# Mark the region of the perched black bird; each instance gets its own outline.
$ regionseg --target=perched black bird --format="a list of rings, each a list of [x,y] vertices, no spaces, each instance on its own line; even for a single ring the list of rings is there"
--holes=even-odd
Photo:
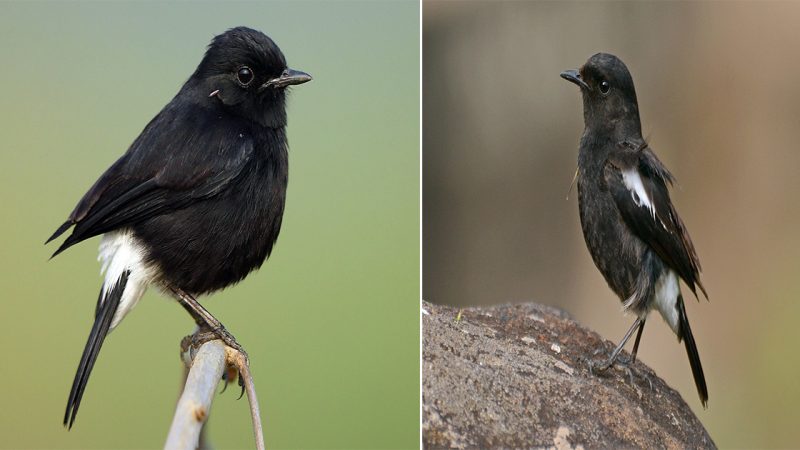
[[[63,422],[72,428],[91,370],[106,336],[134,307],[150,284],[172,294],[200,325],[208,327],[234,348],[242,349],[218,321],[195,300],[197,295],[208,294],[240,281],[267,259],[279,234],[284,208],[288,168],[285,101],[287,87],[312,80],[308,74],[288,68],[282,51],[269,37],[258,31],[239,26],[213,38],[201,63],[176,95],[144,129],[125,154],[112,165],[87,192],[66,221],[46,242],[52,241],[74,225],[72,232],[52,256],[84,240],[103,233],[99,253],[105,275],[96,306],[95,319],[75,376]]]
[[[583,96],[585,129],[580,143],[577,178],[579,197],[579,212],[585,240],[593,260],[611,288],[624,303],[624,307],[638,315],[637,319],[608,360],[596,367],[602,371],[612,365],[634,330],[638,330],[631,357],[634,361],[648,313],[655,308],[675,333],[684,342],[701,402],[707,404],[708,392],[697,348],[689,324],[678,280],[683,280],[697,298],[696,287],[708,298],[699,278],[700,264],[691,240],[669,197],[668,185],[672,184],[673,176],[658,159],[642,136],[637,99],[631,75],[621,60],[610,54],[598,53],[590,58],[581,69],[562,72],[561,77],[578,85]]]

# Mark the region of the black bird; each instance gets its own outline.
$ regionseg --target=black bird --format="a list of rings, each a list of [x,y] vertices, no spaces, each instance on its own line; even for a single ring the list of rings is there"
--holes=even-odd
[[[90,373],[106,336],[136,304],[150,284],[174,296],[199,324],[212,330],[229,345],[244,352],[222,325],[194,299],[198,296],[220,290],[243,279],[269,256],[280,230],[286,194],[288,165],[285,100],[287,87],[312,80],[308,74],[288,68],[283,53],[269,37],[255,30],[239,26],[215,37],[209,45],[202,61],[174,98],[151,120],[125,153],[89,189],[64,224],[59,227],[47,242],[75,227],[53,256],[81,241],[102,234],[99,255],[105,275],[95,311],[95,319],[71,388],[63,424],[72,428]]]
[[[583,97],[585,129],[580,143],[577,178],[580,218],[585,241],[594,262],[611,288],[623,300],[624,308],[637,314],[637,319],[607,360],[595,367],[603,371],[611,366],[634,331],[638,329],[631,357],[634,362],[647,315],[653,309],[657,310],[680,340],[684,341],[696,386],[703,406],[707,405],[708,393],[699,355],[689,324],[679,284],[681,278],[697,298],[697,287],[708,297],[699,277],[701,267],[692,242],[670,199],[668,188],[673,182],[673,176],[659,160],[642,136],[637,99],[632,78],[627,68],[621,60],[610,54],[599,53],[592,56],[581,69],[561,72],[561,77],[579,86]]]

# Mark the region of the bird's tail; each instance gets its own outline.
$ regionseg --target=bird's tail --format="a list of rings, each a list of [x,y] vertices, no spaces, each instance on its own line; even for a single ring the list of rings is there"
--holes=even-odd
[[[82,355],[71,389],[64,418],[64,425],[71,428],[75,420],[87,382],[102,345],[111,327],[113,319],[121,300],[131,271],[124,271],[111,289],[101,289],[100,297],[96,311],[95,320]]]
[[[679,295],[677,305],[679,312],[680,333],[679,338],[684,341],[688,357],[693,374],[696,387],[703,407],[707,407],[708,395],[707,387],[699,355],[695,341],[688,321],[682,296]]]

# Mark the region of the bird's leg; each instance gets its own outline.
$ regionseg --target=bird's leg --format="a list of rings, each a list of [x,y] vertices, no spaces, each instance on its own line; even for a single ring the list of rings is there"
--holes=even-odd
[[[635,363],[637,354],[638,348],[645,324],[646,317],[641,319],[641,323],[637,333],[632,351],[630,360],[630,364]],[[648,383],[649,387],[652,392],[653,389],[653,384],[651,379],[645,372],[640,372],[639,375],[644,378]],[[631,375],[631,384],[633,384],[633,379]]]
[[[590,363],[590,371],[594,372],[596,370],[600,372],[607,370],[612,365],[613,365],[623,348],[632,335],[635,329],[639,327],[643,324],[643,319],[637,317],[637,319],[625,335],[619,344],[615,348],[607,360],[597,364],[595,363]]]
[[[642,319],[635,338],[634,345],[629,358],[625,359],[624,355],[619,355],[616,362],[620,364],[627,365],[631,365],[635,363],[639,344],[643,330],[645,324],[646,318]],[[602,349],[599,350],[602,352]]]
[[[200,328],[192,337],[194,342],[202,342],[216,338],[221,339],[226,345],[239,352],[244,356],[244,362],[249,363],[248,357],[242,346],[237,342],[233,335],[228,332],[219,320],[218,320],[199,303],[194,297],[180,289],[170,287],[170,289],[175,295],[179,302],[194,319]]]
[[[630,362],[635,364],[639,344],[645,324],[646,318],[642,318],[639,327],[631,354]]]
[[[191,337],[192,344],[195,348],[199,348],[202,343],[216,339],[221,339],[226,345],[242,355],[241,359],[244,365],[249,365],[248,355],[244,349],[216,318],[201,305],[194,297],[180,289],[170,287],[171,291],[175,294],[179,302],[194,319],[199,328]],[[245,390],[244,382],[252,383],[252,380],[243,380],[243,373],[250,373],[237,365],[237,369],[239,376],[239,384],[242,389],[242,393],[239,398],[244,394]],[[225,380],[226,386],[229,381],[225,376]]]

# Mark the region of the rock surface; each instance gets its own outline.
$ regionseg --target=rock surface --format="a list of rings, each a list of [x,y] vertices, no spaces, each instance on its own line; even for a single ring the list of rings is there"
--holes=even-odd
[[[457,323],[458,309],[423,302],[422,414],[423,444],[425,448],[553,448],[557,449],[634,448],[716,448],[714,442],[684,400],[649,368],[637,360],[630,372],[616,366],[600,376],[590,373],[585,359],[603,345],[609,353],[614,345],[570,318],[564,311],[536,304],[505,305],[486,308],[466,308]]]

